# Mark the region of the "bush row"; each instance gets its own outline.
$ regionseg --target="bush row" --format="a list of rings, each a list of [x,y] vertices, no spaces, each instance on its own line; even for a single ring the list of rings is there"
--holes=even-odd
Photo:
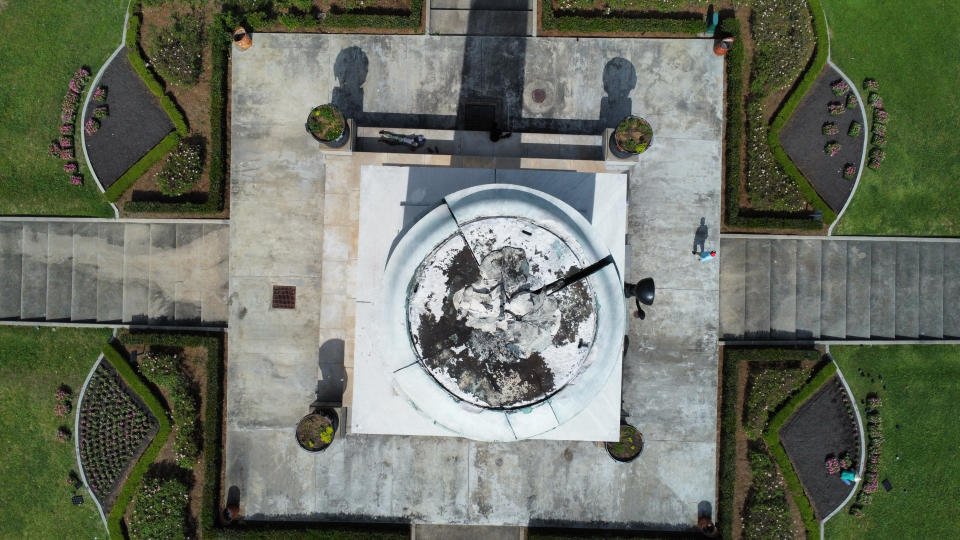
[[[756,228],[801,229],[820,229],[821,223],[810,219],[771,217],[750,217],[742,215],[739,200],[740,191],[743,180],[743,170],[741,166],[741,157],[744,151],[743,145],[745,120],[744,115],[744,97],[743,78],[744,48],[742,39],[740,22],[736,18],[723,19],[719,27],[720,34],[736,37],[732,47],[726,54],[726,86],[727,90],[726,103],[725,164],[725,221],[729,227]]]
[[[806,0],[811,12],[816,43],[814,56],[801,80],[790,93],[788,98],[772,121],[767,135],[767,139],[777,162],[783,169],[797,184],[802,194],[815,209],[822,211],[824,223],[829,225],[838,217],[823,200],[813,187],[788,156],[780,143],[780,133],[804,97],[818,77],[826,62],[829,49],[829,39],[824,12],[820,0]]]
[[[227,136],[226,129],[227,79],[226,75],[233,22],[228,16],[219,14],[214,17],[210,30],[211,62],[210,97],[210,135],[209,188],[207,200],[203,203],[187,202],[134,201],[126,203],[123,210],[132,213],[146,212],[159,213],[186,213],[201,214],[220,213],[224,207],[224,193],[227,180],[226,161]]]
[[[319,16],[313,9],[302,10],[301,6],[294,6],[295,10],[290,10],[290,6],[282,6],[268,2],[253,2],[241,0],[234,0],[226,4],[226,12],[237,18],[235,26],[242,25],[253,30],[261,30],[275,23],[279,23],[289,30],[301,29],[344,28],[420,29],[423,17],[423,0],[411,0],[409,10],[402,10],[396,13],[370,13],[363,10],[332,10]]]
[[[822,367],[798,393],[792,398],[775,414],[763,436],[768,449],[782,472],[788,488],[801,515],[807,534],[807,538],[815,538],[819,536],[819,525],[814,513],[812,506],[803,489],[798,476],[780,442],[779,430],[801,404],[811,396],[831,378],[836,374],[836,365],[831,362]]]
[[[171,433],[171,426],[161,402],[142,379],[137,375],[133,368],[116,347],[112,341],[103,347],[104,360],[109,363],[132,390],[137,393],[159,423],[159,429],[152,442],[143,453],[137,463],[130,472],[107,518],[109,535],[115,538],[124,538],[123,530],[121,524],[123,516],[147,469],[154,461]]]
[[[720,423],[721,427],[720,434],[718,484],[718,500],[717,521],[723,538],[732,538],[736,483],[737,445],[736,440],[740,422],[743,415],[737,405],[737,395],[740,369],[750,369],[750,362],[778,363],[791,362],[816,361],[820,358],[819,352],[811,349],[726,348],[723,355],[722,367]]]
[[[632,17],[621,14],[609,15],[587,16],[566,13],[553,10],[552,0],[541,0],[541,22],[543,30],[555,30],[565,32],[630,32],[634,33],[655,32],[696,35],[705,32],[707,28],[706,20],[701,17],[654,18]]]
[[[165,93],[163,84],[147,66],[138,43],[142,21],[140,13],[136,10],[140,7],[138,2],[131,5],[131,12],[125,43],[129,62],[151,92],[160,99],[160,104],[174,125],[175,131],[169,134],[114,182],[104,193],[108,201],[115,202],[145,173],[172,150],[180,139],[190,132],[185,118],[176,103]]]

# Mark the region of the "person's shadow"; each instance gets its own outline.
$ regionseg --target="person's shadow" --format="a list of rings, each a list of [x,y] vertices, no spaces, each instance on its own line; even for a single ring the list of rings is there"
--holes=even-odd
[[[358,46],[351,46],[340,51],[335,61],[334,68],[334,73],[338,81],[338,86],[333,89],[332,102],[343,114],[347,118],[358,118],[363,110],[363,87],[368,71],[369,61],[366,54]]]
[[[637,77],[635,69],[631,62],[621,57],[616,57],[607,62],[604,68],[603,77],[603,86],[607,96],[601,99],[601,106],[598,132],[602,132],[606,128],[616,127],[624,118],[632,115],[632,101],[629,93],[636,87]]]
[[[704,251],[704,246],[705,242],[708,237],[708,228],[705,223],[705,218],[702,217],[699,225],[695,231],[695,235],[693,245],[693,254],[698,254]]]

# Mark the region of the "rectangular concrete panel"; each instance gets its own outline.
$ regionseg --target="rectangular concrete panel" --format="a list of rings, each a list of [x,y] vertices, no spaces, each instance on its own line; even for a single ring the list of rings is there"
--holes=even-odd
[[[870,299],[870,317],[871,337],[893,339],[896,335],[896,271],[897,253],[896,244],[889,242],[872,242],[871,248]]]
[[[797,286],[796,282],[797,264],[797,242],[793,240],[772,240],[771,255],[772,264],[771,271],[771,337],[777,339],[792,339],[796,337]]]
[[[846,337],[866,339],[870,337],[870,297],[872,254],[872,242],[863,242],[847,241],[847,277],[846,320]]]
[[[202,293],[201,306],[201,320],[204,325],[226,325],[228,317],[229,271],[229,249],[230,229],[227,225],[204,224],[202,241],[204,248],[204,269],[201,274]]]
[[[919,248],[920,264],[919,297],[919,333],[921,337],[939,339],[943,337],[943,295],[944,245],[939,243],[920,243]]]
[[[23,237],[22,222],[0,222],[0,319],[20,318],[21,294],[22,258],[22,247]]]
[[[821,307],[820,305],[821,321],[820,333],[822,338],[844,339],[846,332],[846,303],[847,267],[847,251],[846,242],[823,240],[822,250]]]
[[[52,321],[70,320],[71,311],[73,248],[73,223],[67,222],[51,222],[48,227],[46,319]]]
[[[97,322],[121,322],[123,315],[123,285],[124,263],[124,235],[125,225],[120,223],[99,223],[97,286]]]
[[[201,248],[202,244],[203,224],[176,224],[176,243],[177,257],[181,262],[174,298],[174,318],[178,325],[192,325],[200,323],[201,315],[202,284],[200,280],[200,269],[206,255]]]
[[[174,322],[175,304],[175,289],[179,279],[182,265],[176,246],[176,224],[150,224],[149,275],[149,294],[148,317],[150,324],[169,324]]]
[[[72,283],[70,318],[73,322],[94,322],[97,317],[97,283],[98,261],[98,245],[99,227],[97,223],[76,222],[74,226],[73,248]]]
[[[143,325],[148,323],[148,313],[150,290],[149,282],[150,232],[150,224],[128,223],[124,227],[123,278],[123,313],[122,320],[126,323]]]
[[[44,222],[23,222],[23,246],[21,298],[21,319],[29,320],[45,319],[46,311],[47,259],[48,224]]]
[[[531,36],[534,23],[531,11],[467,10],[440,10],[432,9],[430,15],[430,21],[431,33],[435,35],[503,36]]]
[[[764,338],[769,337],[770,329],[770,299],[771,241],[763,239],[751,239],[746,242],[745,283],[745,336],[749,338]]]
[[[896,242],[896,249],[897,266],[896,271],[896,306],[895,310],[896,330],[896,336],[902,338],[917,338],[919,334],[919,287],[920,271],[919,248],[916,243]]]
[[[745,299],[745,268],[746,240],[738,238],[727,238],[721,240],[721,248],[719,253],[720,263],[720,288],[723,292],[720,296],[720,315],[719,319],[721,334],[724,338],[734,338],[743,336],[745,325],[744,313]]]
[[[955,339],[960,338],[960,250],[956,244],[944,245],[944,263],[943,290],[944,294],[943,305],[943,336]]]
[[[797,339],[819,338],[821,334],[820,318],[821,308],[821,269],[822,257],[821,240],[802,240],[798,242],[797,257]]]
[[[517,11],[530,10],[531,6],[531,0],[433,0],[430,4],[431,9],[435,10],[439,9],[484,10],[508,10]]]

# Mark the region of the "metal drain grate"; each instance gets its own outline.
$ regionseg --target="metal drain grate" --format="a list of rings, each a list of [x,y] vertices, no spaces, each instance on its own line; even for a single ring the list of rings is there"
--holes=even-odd
[[[296,303],[296,286],[273,286],[272,304],[272,308],[277,309],[295,309]]]

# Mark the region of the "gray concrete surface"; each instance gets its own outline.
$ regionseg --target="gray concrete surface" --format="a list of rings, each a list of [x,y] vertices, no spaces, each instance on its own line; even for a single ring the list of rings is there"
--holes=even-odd
[[[718,246],[721,177],[722,65],[705,40],[444,38],[440,37],[260,34],[254,48],[232,56],[231,286],[225,489],[238,488],[242,512],[254,519],[330,519],[411,521],[415,523],[508,525],[585,524],[602,527],[693,528],[701,502],[715,507],[718,292],[718,261],[702,263],[689,251],[700,217],[712,228],[707,249]],[[295,443],[294,426],[315,396],[320,344],[343,337],[335,321],[352,320],[349,268],[356,262],[355,201],[363,155],[324,157],[302,129],[305,116],[312,106],[332,100],[362,125],[450,129],[474,121],[461,110],[474,99],[492,98],[503,129],[594,134],[632,112],[643,115],[654,127],[657,141],[630,170],[628,225],[630,281],[652,274],[658,283],[657,300],[644,321],[631,319],[621,399],[628,419],[645,434],[644,453],[630,465],[613,462],[601,447],[589,442],[531,441],[492,444],[452,438],[339,434],[335,443],[322,454],[307,454]],[[297,285],[297,309],[288,313],[269,309],[270,284]],[[547,88],[547,100],[537,105],[526,97],[536,88]],[[459,166],[493,167],[494,160],[478,159]],[[412,156],[424,163],[450,165],[431,156]],[[344,344],[346,365],[352,346],[347,338]],[[401,162],[402,154],[390,154],[391,163]],[[513,166],[534,165],[517,158]]]
[[[960,293],[957,249],[960,245],[960,239],[893,237],[811,237],[725,234],[721,243],[721,335],[727,341],[800,340],[867,342],[874,340],[948,340],[960,337],[960,316],[955,306],[960,302]],[[760,320],[758,312],[770,312],[769,328],[744,326],[741,312]],[[768,244],[773,267],[763,256]],[[787,313],[789,306],[795,306],[795,312]],[[755,294],[744,296],[743,289]],[[767,295],[759,290],[769,288]]]
[[[0,220],[0,263],[3,292],[0,296],[0,322],[28,321],[101,324],[106,323],[124,323],[138,325],[197,325],[222,326],[226,323],[227,279],[227,225],[223,222],[184,220],[178,222],[52,218],[48,219],[4,218]]]

